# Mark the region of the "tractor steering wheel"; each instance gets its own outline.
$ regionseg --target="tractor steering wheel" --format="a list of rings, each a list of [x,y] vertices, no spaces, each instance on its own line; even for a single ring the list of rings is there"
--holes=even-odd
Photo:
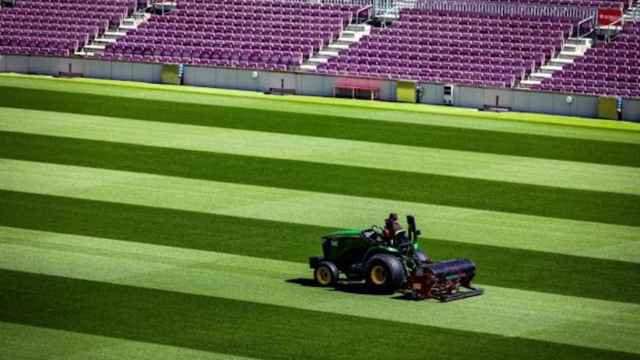
[[[372,225],[371,229],[377,234],[379,243],[380,242],[385,244],[386,240],[384,229],[377,225]]]
[[[383,229],[379,227],[380,226],[374,224],[374,225],[371,226],[371,229],[377,234],[382,237],[383,237],[384,233]]]

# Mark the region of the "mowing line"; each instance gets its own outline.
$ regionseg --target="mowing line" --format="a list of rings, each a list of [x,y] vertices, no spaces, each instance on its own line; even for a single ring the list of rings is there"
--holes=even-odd
[[[365,142],[211,127],[153,122],[149,121],[5,108],[0,108],[0,113],[5,117],[0,123],[0,130],[23,133],[124,143],[140,145],[281,159],[424,173],[576,189],[633,194],[640,195],[640,168],[530,158],[524,157]]]
[[[304,285],[311,276],[309,269],[303,264],[224,254],[87,237],[1,228],[0,247],[4,255],[0,260],[0,269],[34,273],[213,297],[344,315],[480,333],[523,338],[607,350],[640,353],[637,337],[640,333],[640,305],[589,299],[486,286],[487,293],[481,297],[444,305],[434,301],[414,302],[401,301],[385,296],[358,294]]]
[[[338,195],[172,177],[130,172],[0,159],[0,189],[40,194],[154,207],[327,227],[366,227],[378,221],[391,210],[415,214],[427,237],[457,242],[541,251],[614,260],[640,262],[640,228],[634,227],[539,217],[407,202]]]

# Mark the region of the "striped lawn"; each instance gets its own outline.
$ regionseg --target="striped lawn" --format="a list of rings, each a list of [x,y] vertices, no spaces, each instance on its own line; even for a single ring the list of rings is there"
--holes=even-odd
[[[308,256],[319,252],[319,237],[333,229],[301,225],[180,211],[151,207],[129,205],[9,192],[1,192],[6,203],[0,224],[10,226],[110,238],[131,241],[222,252],[306,263]],[[482,269],[476,280],[492,285],[568,295],[637,303],[640,275],[640,266],[636,263],[596,259],[481,245],[470,245],[436,239],[424,239],[429,255],[439,259],[466,257],[474,259]]]
[[[51,91],[113,96],[141,99],[154,99],[162,101],[212,105],[234,106],[238,108],[280,110],[284,107],[291,112],[308,114],[345,116],[356,118],[418,124],[427,124],[468,129],[478,129],[529,134],[546,135],[582,139],[604,140],[620,142],[640,143],[636,132],[640,131],[640,126],[634,123],[565,117],[527,113],[485,113],[472,109],[444,106],[402,104],[386,102],[355,101],[348,99],[297,96],[293,97],[271,96],[254,92],[182,86],[161,85],[131,82],[85,79],[56,79],[40,76],[24,76],[17,74],[0,74],[0,86],[10,88],[47,90]]]
[[[187,348],[95,335],[91,335],[69,331],[59,330],[4,322],[0,322],[0,331],[2,335],[3,355],[10,359],[39,359],[43,354],[47,354],[46,358],[52,360],[112,360],[117,359],[140,360],[154,359],[161,360],[254,360],[254,359],[206,351],[200,351]]]
[[[7,108],[0,108],[0,112],[5,117],[0,124],[0,130],[4,131],[104,141],[202,151],[342,165],[453,176],[587,190],[640,194],[640,168],[585,163],[439,149],[425,149],[418,147],[345,140],[189,125],[175,124],[107,117],[91,116]]]
[[[640,225],[640,196],[632,195],[546,187],[542,186],[481,180],[430,174],[424,174],[266,158],[203,152],[67,138],[51,137],[37,135],[0,132],[0,156],[6,158],[113,169],[263,186],[331,193],[336,194],[429,203],[442,205],[580,220],[635,226]]]
[[[371,225],[372,221],[391,209],[402,209],[416,216],[427,237],[446,241],[442,248],[466,246],[472,244],[605,259],[640,262],[640,229],[636,227],[547,218],[398,201],[335,195],[313,192],[234,184],[93,168],[9,160],[0,160],[0,177],[5,179],[0,189],[26,194],[15,194],[18,204],[27,204],[43,197],[34,197],[28,201],[19,201],[20,197],[37,194],[79,199],[143,206],[149,208],[160,208],[302,225],[313,225],[323,230],[313,230],[309,235],[313,247],[301,249],[297,254],[302,258],[310,251],[317,251],[316,241],[321,233],[335,227],[350,228],[363,228]],[[30,217],[17,217],[21,221],[35,221]],[[56,202],[52,201],[38,206],[55,206]],[[85,221],[92,223],[100,217]],[[451,242],[464,243],[457,246]]]
[[[303,113],[292,113],[288,107],[277,110],[242,108],[222,105],[218,106],[188,103],[160,101],[151,96],[146,99],[108,96],[59,92],[0,86],[0,106],[7,107],[114,117],[121,117],[162,122],[179,123],[322,137],[366,141],[377,143],[396,144],[469,151],[618,165],[640,166],[639,144],[635,143],[593,140],[465,128],[459,128],[426,124],[414,124],[389,121],[373,121],[366,119]]]
[[[562,358],[640,358],[640,200],[640,135],[635,126],[593,122],[584,127],[578,120],[510,114],[486,122],[479,119],[491,115],[432,107],[400,107],[396,105],[303,98],[276,98],[215,90],[126,85],[101,82],[0,76],[0,313],[0,357],[72,359],[97,358],[312,359],[463,358],[495,359]],[[363,293],[361,285],[341,286],[336,290],[314,287],[305,259],[320,252],[319,236],[336,228],[368,226],[392,210],[416,215],[424,234],[423,245],[435,259],[467,257],[478,263],[477,282],[487,290],[484,296],[444,305],[433,301],[415,302]]]
[[[0,260],[2,269],[116,284],[271,305],[285,306],[308,311],[314,311],[411,324],[522,338],[608,350],[640,353],[635,336],[640,329],[640,305],[636,305],[547,294],[488,286],[485,297],[443,306],[435,302],[416,302],[397,300],[388,297],[329,290],[305,285],[310,272],[305,265],[257,258],[89,237],[7,228],[2,228],[0,248],[7,256]],[[576,336],[572,328],[580,329],[580,335]]]
[[[535,359],[552,357],[593,359],[606,358],[637,358],[636,354],[607,351],[548,342],[447,329],[309,310],[176,292],[51,276],[0,270],[0,276],[7,299],[0,312],[3,321],[118,338],[266,359],[306,358],[311,359],[382,359],[397,356],[399,350],[406,359],[423,359],[425,353],[437,354],[445,343],[465,345],[451,347],[443,357],[458,358],[470,353],[481,359]],[[402,348],[398,347],[400,340],[388,334],[402,334]]]

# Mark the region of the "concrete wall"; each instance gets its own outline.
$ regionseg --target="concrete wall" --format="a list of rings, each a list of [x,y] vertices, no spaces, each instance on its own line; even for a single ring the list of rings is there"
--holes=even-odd
[[[25,56],[5,56],[5,71],[8,72],[25,73],[29,73],[29,63],[30,65],[29,57]]]
[[[434,84],[423,84],[422,87],[421,97],[419,100],[420,103],[439,105],[443,104],[444,91],[444,87],[442,85]]]
[[[640,100],[623,100],[622,111],[622,119],[626,121],[640,122]]]
[[[77,58],[42,57],[32,56],[2,56],[0,62],[0,71],[7,72],[26,73],[44,75],[58,76],[62,73],[67,73],[80,74],[85,77],[94,78],[124,80],[156,83],[160,83],[160,76],[162,65],[158,64],[109,62]]]
[[[558,115],[588,117],[597,117],[597,97],[577,95],[570,95],[571,101],[567,101],[567,94],[562,94],[511,89],[478,88],[463,86],[454,86],[453,93],[453,105],[461,107],[480,108],[486,105],[508,107],[514,111],[551,114]],[[443,93],[444,85],[436,84],[428,84],[423,86],[422,103],[431,104],[443,104]]]
[[[569,102],[566,94],[538,92],[511,89],[479,88],[463,86],[454,86],[453,95],[453,106],[479,108],[485,105],[496,105],[496,97],[499,106],[508,107],[514,111],[597,118],[598,98],[592,96],[572,95]],[[187,85],[266,92],[271,88],[279,88],[284,84],[285,89],[294,89],[296,94],[315,96],[333,96],[333,87],[336,81],[335,77],[301,73],[295,73],[211,68],[186,66],[183,81]],[[161,83],[162,64],[111,62],[78,58],[64,58],[0,55],[0,72],[30,73],[57,76],[62,72],[80,74],[86,77],[156,83]],[[443,104],[443,84],[423,84],[420,102],[427,104]],[[640,100],[624,100],[623,105],[623,120],[640,122]],[[379,98],[385,101],[396,101],[396,81],[386,80],[381,83]]]
[[[256,91],[266,92],[272,89],[293,89],[298,95],[321,96],[333,97],[333,89],[336,79],[335,77],[310,74],[236,69],[226,69],[186,66],[183,81],[185,85]],[[379,99],[387,101],[395,101],[396,95],[396,81],[382,81],[380,90]]]

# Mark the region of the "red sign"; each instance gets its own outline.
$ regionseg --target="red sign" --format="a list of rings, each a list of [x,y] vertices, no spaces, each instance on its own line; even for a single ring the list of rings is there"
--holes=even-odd
[[[608,26],[622,18],[623,14],[622,9],[618,8],[619,9],[613,8],[598,8],[598,26]],[[621,22],[620,24],[615,24],[621,26],[622,26]]]

